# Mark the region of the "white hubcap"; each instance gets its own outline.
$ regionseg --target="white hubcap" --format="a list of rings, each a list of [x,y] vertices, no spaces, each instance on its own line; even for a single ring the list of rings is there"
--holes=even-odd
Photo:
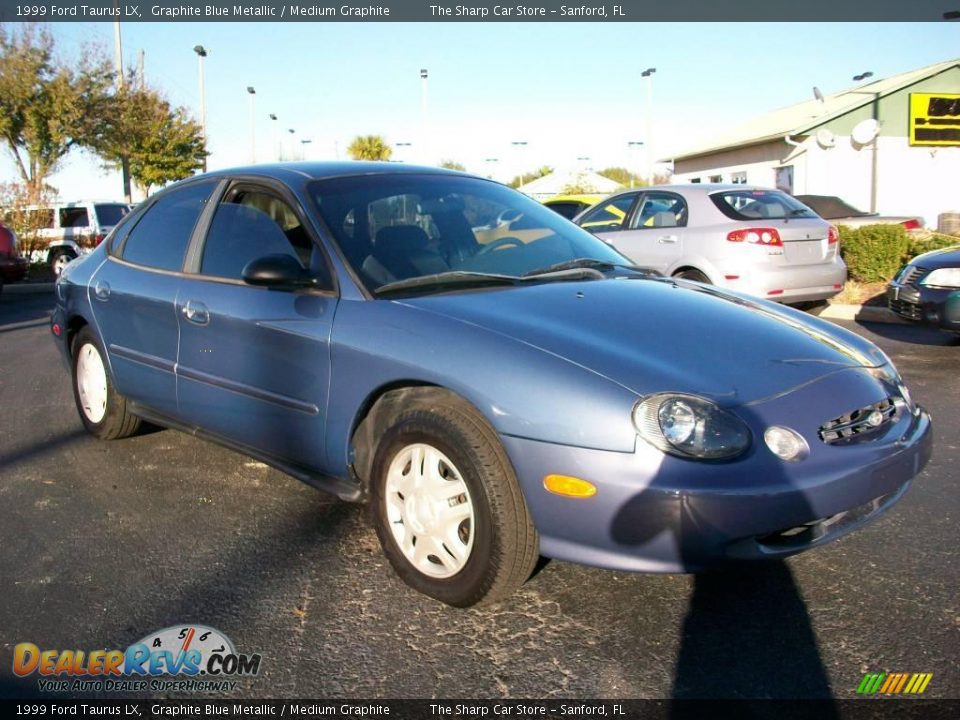
[[[96,424],[101,422],[106,412],[107,392],[106,372],[100,354],[94,345],[87,343],[80,348],[77,363],[76,381],[81,408],[84,414],[90,422]]]
[[[473,546],[474,530],[474,512],[470,493],[458,470],[442,452],[427,444],[414,444],[405,447],[395,456],[387,471],[385,501],[387,516],[393,536],[406,558],[419,571],[434,578],[448,578],[462,570],[469,558]]]

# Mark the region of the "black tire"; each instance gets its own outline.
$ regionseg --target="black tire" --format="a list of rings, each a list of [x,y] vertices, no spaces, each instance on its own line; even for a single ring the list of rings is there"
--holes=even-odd
[[[77,335],[72,344],[72,380],[74,397],[79,415],[87,431],[102,440],[110,440],[128,437],[136,433],[141,425],[141,419],[130,412],[125,398],[116,391],[106,365],[105,353],[99,341],[89,328],[84,327]],[[105,403],[103,407],[102,417],[98,418],[96,410],[84,410],[78,367],[81,362],[81,357],[90,352],[96,353],[103,368],[103,380],[106,390]]]
[[[685,269],[674,274],[673,277],[685,279],[703,283],[710,284],[710,282],[706,275],[695,269]]]
[[[380,441],[374,458],[371,485],[371,510],[379,539],[389,561],[402,580],[418,591],[452,606],[465,607],[497,601],[510,595],[530,577],[539,557],[539,540],[511,464],[493,429],[471,406],[454,396],[419,400],[398,413]],[[433,577],[418,569],[405,554],[394,534],[395,530],[388,516],[388,494],[403,501],[402,494],[389,492],[387,475],[394,460],[402,460],[402,453],[420,444],[432,447],[449,459],[469,491],[459,497],[472,504],[473,518],[466,530],[473,543],[461,568],[449,577]],[[457,531],[463,541],[463,522]]]
[[[54,277],[58,278],[66,265],[77,257],[71,250],[58,250],[50,253],[49,258],[49,264]]]

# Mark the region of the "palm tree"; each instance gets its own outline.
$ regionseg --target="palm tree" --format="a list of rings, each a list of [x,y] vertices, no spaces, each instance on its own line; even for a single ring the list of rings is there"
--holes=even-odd
[[[348,154],[355,160],[388,160],[392,154],[392,149],[387,143],[383,137],[378,135],[368,135],[364,136],[357,136],[350,144],[347,149]]]

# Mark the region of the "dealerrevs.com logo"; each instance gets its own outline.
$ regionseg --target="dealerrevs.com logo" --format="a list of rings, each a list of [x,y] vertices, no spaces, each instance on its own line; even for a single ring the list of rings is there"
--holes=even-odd
[[[236,678],[258,675],[262,655],[238,653],[230,639],[216,629],[200,625],[177,625],[150,634],[125,649],[70,650],[42,649],[31,642],[19,643],[14,648],[13,673],[19,677],[28,677],[36,672],[40,691],[115,691],[126,692],[149,691],[197,692],[231,691],[239,684]]]

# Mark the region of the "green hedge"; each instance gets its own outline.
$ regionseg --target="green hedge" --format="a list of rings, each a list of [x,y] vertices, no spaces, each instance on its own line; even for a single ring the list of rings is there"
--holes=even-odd
[[[930,251],[948,247],[960,246],[960,236],[948,235],[937,233],[924,238],[911,238],[909,242],[907,253],[905,258],[905,262],[919,255]]]
[[[840,225],[840,248],[842,256],[847,265],[850,279],[861,282],[886,282],[892,279],[902,265],[910,245],[910,240],[906,231],[902,226],[889,224],[874,224],[853,228]]]

